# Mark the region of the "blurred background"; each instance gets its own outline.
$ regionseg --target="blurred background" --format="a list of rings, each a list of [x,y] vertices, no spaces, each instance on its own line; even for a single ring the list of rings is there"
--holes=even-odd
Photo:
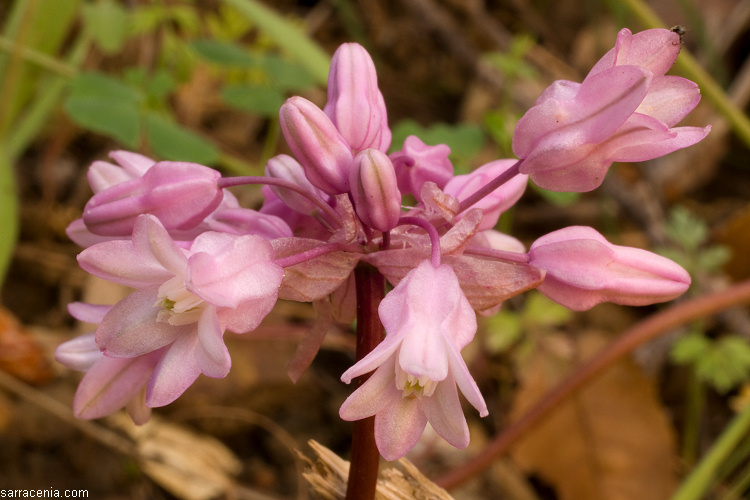
[[[68,316],[66,304],[78,300],[111,304],[127,292],[90,277],[76,266],[78,247],[66,238],[65,227],[79,216],[91,193],[85,177],[87,166],[121,148],[159,159],[184,160],[216,167],[226,175],[259,175],[269,157],[288,151],[280,133],[277,110],[287,97],[300,94],[323,107],[330,56],[341,43],[355,41],[365,46],[374,59],[397,151],[408,134],[418,134],[427,144],[448,143],[456,173],[466,173],[491,160],[510,157],[514,124],[554,79],[580,80],[613,43],[620,28],[685,27],[683,52],[673,72],[699,82],[704,99],[682,125],[713,125],[711,135],[698,145],[651,162],[614,165],[601,189],[581,195],[552,193],[530,186],[521,202],[501,218],[498,228],[529,243],[545,233],[570,225],[592,225],[615,243],[658,251],[681,263],[694,276],[689,298],[704,295],[750,276],[750,127],[744,114],[750,99],[750,0],[275,0],[1,0],[0,5],[0,274],[4,274],[0,315],[0,489],[86,489],[96,499],[306,498],[297,449],[309,455],[307,440],[314,439],[346,458],[351,426],[338,418],[338,408],[351,390],[338,377],[354,361],[351,325],[336,325],[315,362],[295,386],[284,368],[314,316],[309,304],[282,302],[255,333],[227,338],[234,366],[226,380],[201,379],[174,404],[154,411],[151,424],[137,429],[122,415],[91,422],[76,422],[69,409],[80,376],[53,362],[55,346],[88,330]],[[561,500],[668,499],[750,397],[750,316],[739,308],[670,333],[636,351],[559,408],[485,472],[452,492],[457,499]],[[464,354],[491,410],[484,420],[466,408],[473,440],[467,450],[455,450],[428,430],[409,457],[431,479],[464,462],[576,366],[637,321],[661,309],[600,305],[586,313],[571,313],[533,292],[509,301],[498,315],[480,320],[480,333]],[[750,497],[750,438],[745,438],[719,466],[704,498],[731,500]],[[249,187],[235,191],[244,206],[258,208],[262,202],[261,190]]]

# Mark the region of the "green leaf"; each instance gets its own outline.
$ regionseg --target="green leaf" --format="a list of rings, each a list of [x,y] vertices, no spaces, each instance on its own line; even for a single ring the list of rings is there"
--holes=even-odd
[[[700,252],[698,255],[698,267],[707,271],[717,272],[722,266],[728,262],[731,257],[732,253],[729,247],[721,245],[713,245]]]
[[[134,89],[109,76],[99,73],[83,73],[73,78],[70,82],[71,96],[109,99],[114,101],[133,104],[137,105],[144,97]]]
[[[279,91],[272,87],[247,84],[239,84],[225,87],[222,91],[222,98],[230,105],[239,109],[263,115],[272,116],[278,115],[279,109],[283,103],[285,98]]]
[[[302,90],[314,86],[316,81],[307,69],[298,63],[292,62],[276,56],[268,55],[263,60],[262,64],[274,86],[282,90]]]
[[[686,364],[695,362],[705,355],[711,349],[711,342],[701,333],[693,332],[679,338],[674,344],[670,353],[670,357],[672,361],[678,364]]]
[[[224,0],[225,4],[232,6],[254,23],[279,46],[306,68],[319,84],[326,85],[331,58],[319,45],[310,38],[295,24],[289,21],[274,11],[255,0]]]
[[[71,92],[64,105],[65,110],[76,123],[87,129],[113,137],[128,147],[135,148],[139,132],[139,105],[144,97],[133,89],[106,75],[95,73],[86,73],[77,76],[71,80],[70,85]]]
[[[694,215],[686,208],[682,206],[677,206],[671,211],[670,218],[665,229],[666,234],[671,240],[679,245],[689,252],[694,252],[701,245],[705,243],[708,237],[708,227],[704,221]]]
[[[548,326],[546,327],[561,325],[565,323],[571,319],[573,315],[572,311],[554,302],[539,292],[534,292],[528,295],[525,308],[523,312],[523,318],[524,324],[536,326]]]
[[[71,119],[79,125],[89,130],[109,136],[132,148],[136,148],[139,132],[139,115],[137,107],[121,102],[113,102],[100,97],[92,97],[70,96],[66,101],[64,106]]]
[[[99,48],[106,54],[115,54],[121,50],[127,38],[130,27],[130,17],[128,11],[122,6],[112,0],[101,0],[101,1],[84,5],[83,10],[83,16],[87,30]]]
[[[572,205],[580,199],[580,193],[574,192],[557,192],[548,190],[538,186],[532,182],[530,185],[532,189],[548,202],[556,206],[563,207]]]
[[[522,331],[522,326],[521,321],[518,315],[507,311],[502,311],[486,320],[486,334],[485,341],[487,349],[493,353],[497,353],[505,351],[518,341],[521,337]]]
[[[158,156],[175,161],[187,161],[207,165],[215,164],[219,157],[219,151],[215,146],[197,134],[155,113],[150,112],[145,115],[146,134],[150,146]]]
[[[262,63],[260,60],[249,53],[237,44],[215,40],[194,40],[189,46],[199,54],[203,58],[214,63],[230,66],[239,67],[255,67]]]

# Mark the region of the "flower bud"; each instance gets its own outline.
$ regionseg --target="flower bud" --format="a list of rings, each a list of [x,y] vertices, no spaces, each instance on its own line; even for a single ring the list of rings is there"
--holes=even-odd
[[[265,170],[266,176],[284,180],[294,184],[322,199],[327,200],[328,196],[310,183],[306,177],[303,167],[293,158],[287,155],[282,154],[274,157],[268,160]],[[284,202],[287,206],[300,213],[306,215],[311,215],[320,209],[308,198],[298,193],[282,187],[270,185],[270,188],[276,196]]]
[[[389,155],[396,171],[399,189],[404,193],[412,194],[421,202],[421,191],[425,182],[434,182],[441,190],[453,176],[453,166],[449,159],[450,147],[444,144],[431,146],[424,143],[417,137],[412,135],[405,139],[402,150]]]
[[[354,160],[350,178],[351,192],[357,214],[362,222],[369,227],[385,232],[396,226],[401,214],[400,210],[401,194],[398,188],[394,167],[386,154],[376,149],[367,149],[356,156]]]
[[[280,124],[287,143],[297,159],[303,167],[307,178],[312,184],[328,194],[333,195],[349,192],[349,173],[353,156],[349,143],[339,132],[328,116],[313,103],[301,97],[292,97],[283,104],[280,110]]]
[[[383,97],[378,87],[376,70],[371,57],[361,45],[354,43],[346,43],[339,47],[332,58],[328,81],[328,102],[323,110],[349,144],[352,150],[356,153],[368,148],[374,148],[384,152],[388,150],[391,140],[391,133],[387,123],[387,113]]]
[[[220,174],[216,170],[197,164],[182,162],[160,162],[151,167],[143,176],[114,185],[94,195],[84,208],[83,221],[92,233],[107,236],[125,236],[131,234],[137,217],[141,214],[148,213],[158,217],[166,229],[188,229],[197,225],[219,205],[223,197],[222,191],[217,184]]]
[[[110,152],[109,156],[117,162],[117,165],[102,161],[94,161],[87,171],[87,179],[94,193],[96,193],[114,185],[139,177],[143,176],[148,169],[157,162],[140,154],[120,150]]]
[[[473,205],[473,207],[483,209],[483,218],[477,230],[482,231],[495,227],[501,213],[516,203],[524,193],[529,176],[519,174]],[[469,174],[456,176],[451,179],[444,187],[444,192],[455,197],[460,201],[467,198],[474,193],[507,170],[515,165],[516,160],[496,160],[480,167]]]
[[[645,250],[611,244],[595,230],[589,227],[572,226],[551,233],[540,238],[530,246],[530,265],[546,270],[546,277],[538,290],[551,299],[573,310],[586,310],[601,302],[607,301],[625,305],[644,305],[671,300],[685,292],[691,283],[690,275],[675,262]]]

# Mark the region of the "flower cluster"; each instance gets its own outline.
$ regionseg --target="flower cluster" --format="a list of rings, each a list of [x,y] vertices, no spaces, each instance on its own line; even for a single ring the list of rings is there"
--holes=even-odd
[[[390,152],[391,135],[374,65],[368,53],[358,44],[344,44],[335,52],[329,77],[328,101],[323,109],[301,97],[290,98],[280,109],[281,129],[293,155],[279,155],[268,161],[264,177],[225,178],[210,168],[185,162],[157,162],[133,153],[113,152],[114,164],[99,161],[90,166],[88,178],[94,195],[67,233],[85,248],[77,258],[82,268],[95,276],[134,288],[131,294],[113,306],[72,303],[69,310],[75,318],[99,324],[95,332],[62,344],[56,352],[60,363],[86,372],[74,399],[74,412],[81,418],[98,418],[125,407],[137,423],[147,421],[150,409],[174,402],[200,375],[226,377],[232,363],[223,339],[225,333],[240,334],[254,330],[280,299],[315,303],[319,319],[290,362],[290,374],[295,381],[314,358],[331,321],[351,322],[357,309],[353,283],[356,266],[373,267],[394,286],[377,308],[386,338],[342,375],[344,382],[373,373],[344,403],[339,414],[348,421],[375,416],[376,443],[388,461],[402,456],[414,446],[428,423],[453,446],[466,447],[470,438],[458,392],[484,417],[489,410],[460,353],[477,333],[476,314],[492,314],[509,298],[533,288],[573,310],[584,310],[604,301],[636,306],[674,299],[688,288],[691,277],[676,263],[646,251],[613,245],[591,227],[568,227],[541,237],[527,249],[516,239],[493,230],[500,216],[522,196],[529,178],[547,189],[581,191],[598,187],[612,162],[651,159],[702,140],[710,128],[673,127],[699,102],[699,91],[693,82],[665,75],[680,50],[679,35],[663,29],[633,34],[623,29],[613,50],[603,57],[582,83],[554,82],[518,123],[512,146],[519,159],[495,160],[466,175],[454,175],[447,145],[428,145],[412,135],[399,151]],[[258,211],[242,208],[226,187],[262,183],[265,202]],[[417,201],[414,206],[402,207],[403,194]]]

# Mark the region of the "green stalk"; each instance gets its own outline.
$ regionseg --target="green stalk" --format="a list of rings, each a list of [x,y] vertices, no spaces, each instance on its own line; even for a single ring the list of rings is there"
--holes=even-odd
[[[41,52],[25,47],[20,46],[13,40],[0,36],[0,50],[12,54],[18,49],[20,52],[20,56],[25,62],[29,62],[49,71],[65,77],[70,77],[75,76],[78,71],[77,67],[61,62],[57,59]]]
[[[0,89],[0,110],[4,110],[0,116],[0,141],[4,138],[7,130],[13,118],[12,105],[17,87],[21,77],[21,73],[24,61],[22,55],[27,40],[30,34],[32,25],[38,4],[38,0],[29,0],[22,5],[24,9],[14,49],[10,56],[10,60],[7,68],[7,72],[4,76],[4,80]]]
[[[697,375],[695,369],[691,365],[687,391],[687,399],[686,418],[683,427],[682,458],[685,463],[690,465],[694,465],[697,459],[698,453],[698,443],[700,432],[700,427],[705,398],[705,388],[702,382]]]
[[[698,465],[693,470],[678,490],[671,498],[671,500],[698,500],[704,497],[714,480],[717,471],[740,441],[750,430],[750,405],[747,405],[741,412],[737,414]]]
[[[701,92],[728,121],[737,135],[746,145],[750,148],[750,119],[735,105],[713,77],[709,75],[687,51],[682,51],[679,56],[675,65],[682,74],[699,85]],[[623,0],[622,4],[628,7],[632,12],[646,28],[664,28],[665,24],[653,10],[641,0]]]
[[[12,164],[8,155],[3,152],[0,144],[0,285],[3,282],[9,266],[17,239],[19,226],[18,203],[16,185]]]

